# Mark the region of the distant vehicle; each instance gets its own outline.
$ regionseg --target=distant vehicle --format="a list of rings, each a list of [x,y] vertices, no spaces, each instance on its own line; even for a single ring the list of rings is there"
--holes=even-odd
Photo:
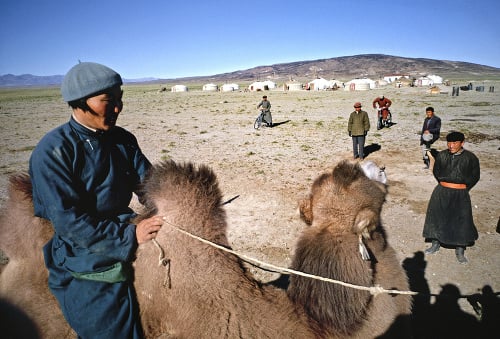
[[[379,130],[385,127],[391,127],[392,123],[392,115],[388,107],[381,107],[377,108],[377,118],[378,116],[377,123],[377,129]]]

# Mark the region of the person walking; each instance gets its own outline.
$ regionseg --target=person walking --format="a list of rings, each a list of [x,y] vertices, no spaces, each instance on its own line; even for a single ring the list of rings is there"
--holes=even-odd
[[[425,165],[427,169],[430,167],[430,158],[428,154],[431,150],[431,146],[435,141],[439,139],[440,135],[441,124],[441,120],[434,112],[434,107],[426,107],[426,117],[423,124],[421,133],[420,144],[422,149],[423,159]]]
[[[265,94],[262,98],[262,99],[258,105],[257,104],[257,109],[260,109],[264,114],[263,120],[269,128],[273,126],[272,117],[270,109],[271,109],[271,104],[266,95]]]
[[[463,148],[465,140],[464,134],[460,132],[452,132],[447,135],[447,149],[437,153],[432,173],[438,182],[432,193],[428,206],[423,231],[423,237],[431,241],[433,245],[425,250],[425,254],[432,254],[437,252],[443,244],[454,247],[456,256],[459,263],[466,264],[467,260],[464,254],[465,248],[472,245],[479,236],[473,220],[471,202],[469,192],[480,179],[480,166],[478,158],[471,152]]]
[[[351,112],[348,122],[348,135],[352,138],[353,146],[353,155],[354,159],[364,160],[364,147],[366,135],[370,128],[370,124],[368,115],[366,111],[361,110],[362,106],[360,102],[355,102],[354,107],[355,111]]]
[[[61,88],[62,96],[72,109],[72,114],[68,122],[47,133],[39,142],[29,158],[29,173],[32,181],[34,212],[36,216],[49,220],[54,228],[54,236],[43,248],[45,263],[49,273],[49,288],[58,301],[64,316],[79,338],[143,338],[137,302],[132,282],[133,278],[132,265],[138,245],[154,239],[163,222],[161,216],[154,216],[135,224],[130,221],[136,215],[129,207],[133,193],[140,194],[138,187],[152,166],[141,150],[134,135],[115,124],[123,107],[120,75],[106,66],[84,61],[72,67],[64,77]]]

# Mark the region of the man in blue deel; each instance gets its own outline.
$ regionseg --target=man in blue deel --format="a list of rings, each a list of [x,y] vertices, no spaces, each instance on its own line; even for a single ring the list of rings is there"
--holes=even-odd
[[[72,115],[69,121],[46,134],[37,145],[30,158],[30,174],[33,185],[33,198],[35,215],[50,220],[56,233],[43,249],[46,265],[49,271],[49,288],[57,299],[67,321],[81,338],[143,338],[143,332],[140,323],[136,298],[132,283],[132,262],[138,245],[154,238],[162,225],[162,217],[156,216],[142,221],[136,225],[130,221],[135,215],[129,206],[133,194],[151,166],[139,147],[134,135],[115,124],[123,107],[120,75],[108,67],[97,63],[83,62],[71,68],[64,78],[61,89],[62,96],[72,109]]]

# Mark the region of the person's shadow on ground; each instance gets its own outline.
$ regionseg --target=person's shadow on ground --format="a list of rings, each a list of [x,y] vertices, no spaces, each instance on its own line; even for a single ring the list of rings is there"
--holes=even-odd
[[[475,294],[471,296],[462,296],[458,287],[452,284],[444,284],[439,294],[431,294],[429,286],[425,276],[426,263],[423,252],[417,251],[412,258],[406,258],[403,262],[403,267],[408,275],[410,289],[418,294],[413,297],[413,305],[411,319],[414,339],[441,338],[498,338],[500,333],[500,303],[499,292],[495,293],[489,285],[484,286],[481,294]],[[478,317],[462,310],[458,302],[459,298],[466,298],[476,311]],[[431,295],[437,299],[431,305]]]
[[[481,333],[480,338],[496,338],[500,337],[500,292],[495,293],[490,285],[486,285],[482,288],[481,293],[473,294],[466,298],[480,318]]]
[[[436,301],[430,308],[429,317],[426,322],[428,323],[426,335],[431,335],[431,338],[454,338],[480,338],[480,326],[479,322],[475,316],[463,311],[458,304],[458,300],[462,297],[459,288],[452,284],[444,284],[441,291],[436,297]]]
[[[427,338],[425,335],[425,329],[427,318],[430,312],[431,300],[430,288],[425,277],[425,271],[427,263],[424,259],[424,254],[422,251],[414,252],[413,258],[407,258],[404,260],[402,265],[408,277],[410,290],[419,293],[419,294],[413,296],[413,303],[411,320],[415,339],[416,338]]]
[[[385,128],[389,128],[392,127],[392,126],[397,124],[396,122],[392,122],[392,121],[388,123],[388,126],[384,126],[376,129],[379,131],[380,131]]]
[[[380,145],[376,143],[372,143],[372,144],[365,146],[363,149],[364,156],[365,158],[372,153],[373,153],[380,150],[381,148],[381,146]]]
[[[450,284],[443,285],[440,294],[432,294],[425,276],[426,263],[423,251],[414,252],[414,257],[404,259],[402,265],[408,277],[410,290],[419,293],[413,296],[413,305],[410,319],[413,339],[425,339],[498,338],[500,333],[500,292],[495,293],[489,285],[484,286],[481,293],[468,296],[462,296],[457,286]],[[289,275],[282,274],[279,278],[267,284],[286,290],[289,284]],[[480,320],[475,316],[462,310],[457,302],[461,298],[466,298],[476,311]],[[378,338],[394,338],[392,330],[405,323],[407,319],[396,319],[388,332]],[[435,297],[435,302],[431,305],[431,297]]]
[[[292,120],[284,120],[286,121],[278,122],[274,122],[271,127],[273,128],[283,124],[285,124],[291,121]]]

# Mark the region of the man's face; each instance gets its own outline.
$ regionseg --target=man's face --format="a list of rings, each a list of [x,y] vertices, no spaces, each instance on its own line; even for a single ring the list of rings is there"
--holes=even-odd
[[[448,142],[447,143],[447,147],[450,153],[453,154],[454,154],[461,150],[464,144],[464,141],[450,141]]]
[[[426,113],[427,118],[431,118],[434,114],[434,112],[430,110],[427,110]]]
[[[122,96],[123,92],[120,87],[114,87],[105,93],[94,96],[87,99],[86,102],[90,109],[90,111],[80,112],[77,117],[84,125],[94,129],[107,131],[115,126],[119,114],[123,107]]]

